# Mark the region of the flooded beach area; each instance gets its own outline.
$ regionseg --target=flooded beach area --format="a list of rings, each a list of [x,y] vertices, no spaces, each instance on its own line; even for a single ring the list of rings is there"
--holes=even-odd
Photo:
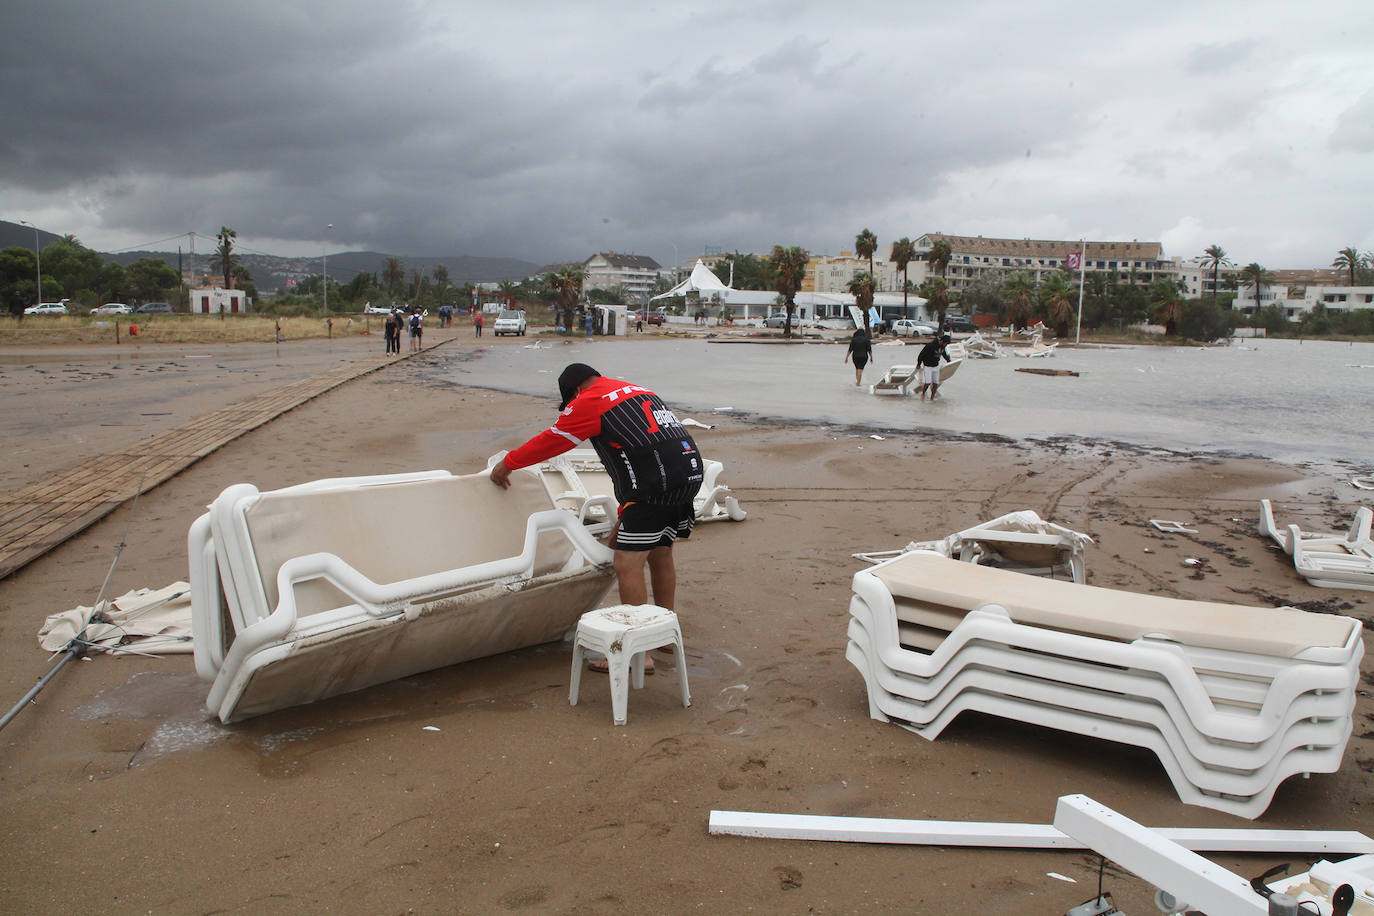
[[[854,387],[852,370],[843,365],[844,346],[717,343],[702,338],[638,341],[631,339],[492,349],[441,371],[455,383],[539,396],[554,390],[556,375],[567,362],[585,361],[608,375],[638,380],[663,393],[672,405],[706,423],[714,412],[770,421],[846,426],[898,433],[925,432],[1035,440],[1063,438],[1122,443],[1139,448],[1227,455],[1254,455],[1288,462],[1309,461],[1367,468],[1374,458],[1374,343],[1250,339],[1230,346],[1060,346],[1053,358],[966,359],[935,401],[869,395],[867,387],[892,365],[916,362],[917,346],[876,345],[861,387]],[[1078,377],[1040,377],[1015,371],[1020,367],[1078,371]]]

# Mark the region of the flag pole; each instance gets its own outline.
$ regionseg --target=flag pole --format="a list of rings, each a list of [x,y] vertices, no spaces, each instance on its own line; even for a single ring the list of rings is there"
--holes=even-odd
[[[1078,302],[1078,306],[1077,321],[1075,333],[1075,345],[1078,345],[1081,332],[1081,323],[1084,288],[1084,277],[1086,266],[1085,251],[1086,253],[1086,243],[1085,238],[1081,240],[1081,245],[1079,261],[1080,275],[1080,286]]]

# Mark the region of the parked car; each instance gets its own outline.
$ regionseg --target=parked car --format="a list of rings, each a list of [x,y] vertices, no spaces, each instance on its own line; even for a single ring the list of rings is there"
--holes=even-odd
[[[641,311],[638,316],[638,320],[652,326],[661,326],[665,324],[666,320],[666,313],[659,311]]]
[[[134,310],[134,314],[168,314],[173,312],[173,308],[169,303],[163,302],[149,302],[139,306]]]
[[[969,317],[962,315],[947,315],[945,321],[945,330],[971,333],[977,331],[977,326]]]
[[[24,315],[68,315],[67,299],[61,302],[49,303],[40,303],[34,306],[29,307],[24,310]]]
[[[364,308],[364,314],[374,315],[386,315],[392,313],[392,307],[377,305],[369,305]]]
[[[763,323],[766,328],[784,328],[787,323],[787,317],[786,313],[776,313],[765,318]],[[797,328],[801,326],[800,320],[794,315],[792,321],[792,327]]]
[[[111,302],[97,307],[92,310],[90,314],[94,316],[124,315],[130,314],[132,310],[127,304]]]
[[[527,330],[527,324],[524,310],[501,310],[498,315],[493,325],[493,331],[496,336],[501,336],[506,334],[525,335]]]
[[[933,336],[936,332],[934,325],[910,319],[899,319],[894,323],[893,332],[900,337],[926,337]]]

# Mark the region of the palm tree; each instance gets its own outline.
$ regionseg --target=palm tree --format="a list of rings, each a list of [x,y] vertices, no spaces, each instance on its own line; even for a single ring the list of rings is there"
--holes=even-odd
[[[1013,332],[1019,321],[1030,318],[1035,292],[1035,284],[1028,271],[1015,271],[1008,276],[1001,290],[1001,296],[1007,303],[1007,317]]]
[[[952,249],[949,243],[943,239],[938,239],[932,243],[926,257],[930,269],[943,279],[952,256]]]
[[[871,336],[870,309],[874,300],[874,281],[872,275],[867,273],[861,273],[850,280],[848,287],[848,291],[855,296],[856,305],[862,315],[865,334]]]
[[[1042,303],[1046,306],[1047,314],[1057,336],[1061,339],[1066,339],[1068,335],[1068,325],[1075,315],[1072,303],[1073,288],[1068,275],[1064,271],[1054,270],[1042,281],[1039,292]]]
[[[943,328],[945,316],[950,300],[947,282],[941,277],[930,277],[922,284],[918,293],[927,300],[927,308],[934,311],[937,316],[937,326]]]
[[[578,267],[566,266],[546,276],[546,284],[555,293],[560,315],[560,323],[567,333],[573,332],[574,322],[574,309],[579,298],[584,277],[583,271]]]
[[[236,236],[236,231],[223,225],[218,235],[219,243],[215,256],[220,260],[225,289],[233,289],[233,267],[237,260],[232,253],[233,245],[233,240]]]
[[[403,260],[397,257],[390,257],[386,260],[383,272],[383,279],[387,289],[394,296],[405,281],[405,274]]]
[[[1261,304],[1261,292],[1264,285],[1272,284],[1273,278],[1272,274],[1257,263],[1253,262],[1242,269],[1240,276],[1242,280],[1254,284],[1255,305],[1253,319],[1254,323],[1258,321]]]
[[[790,338],[796,294],[801,288],[809,261],[809,253],[799,246],[775,246],[771,256],[774,274],[774,289],[784,299],[786,316],[784,328],[784,337]]]
[[[1178,324],[1182,317],[1183,299],[1177,280],[1161,276],[1152,283],[1149,292],[1150,300],[1154,303],[1156,316],[1165,328],[1165,337],[1171,337],[1176,333]]]
[[[1349,274],[1349,285],[1353,287],[1356,283],[1356,270],[1367,266],[1370,262],[1370,256],[1361,254],[1355,247],[1349,247],[1339,251],[1331,266],[1337,268],[1348,270]]]
[[[916,259],[916,252],[914,243],[907,237],[903,237],[892,245],[891,254],[891,259],[903,276],[903,317],[909,317],[907,311],[908,299],[907,295],[909,283],[907,273],[909,263]]]
[[[858,257],[869,259],[869,276],[873,275],[874,269],[873,256],[877,249],[878,239],[869,229],[865,228],[855,237],[855,250]]]
[[[1219,273],[1220,266],[1230,266],[1234,263],[1227,258],[1227,252],[1219,245],[1214,244],[1207,247],[1199,260],[1202,267],[1211,269],[1212,275],[1212,297],[1214,304],[1217,296]]]

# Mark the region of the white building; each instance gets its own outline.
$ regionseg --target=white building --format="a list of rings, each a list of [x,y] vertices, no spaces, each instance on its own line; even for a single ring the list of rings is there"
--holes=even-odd
[[[584,262],[582,291],[584,295],[594,289],[609,291],[623,287],[632,300],[646,299],[654,294],[662,269],[652,257],[612,252],[594,254]]]
[[[249,304],[245,291],[241,290],[213,287],[209,288],[194,288],[189,291],[189,311],[193,314],[243,314],[249,312]]]
[[[838,257],[826,255],[812,255],[809,260],[802,286],[802,291],[824,293],[848,293],[849,283],[856,277],[869,271],[869,261],[848,251],[841,251]],[[873,267],[875,291],[901,291],[902,278],[893,262],[875,256]],[[909,264],[909,273],[915,273],[916,261]]]

